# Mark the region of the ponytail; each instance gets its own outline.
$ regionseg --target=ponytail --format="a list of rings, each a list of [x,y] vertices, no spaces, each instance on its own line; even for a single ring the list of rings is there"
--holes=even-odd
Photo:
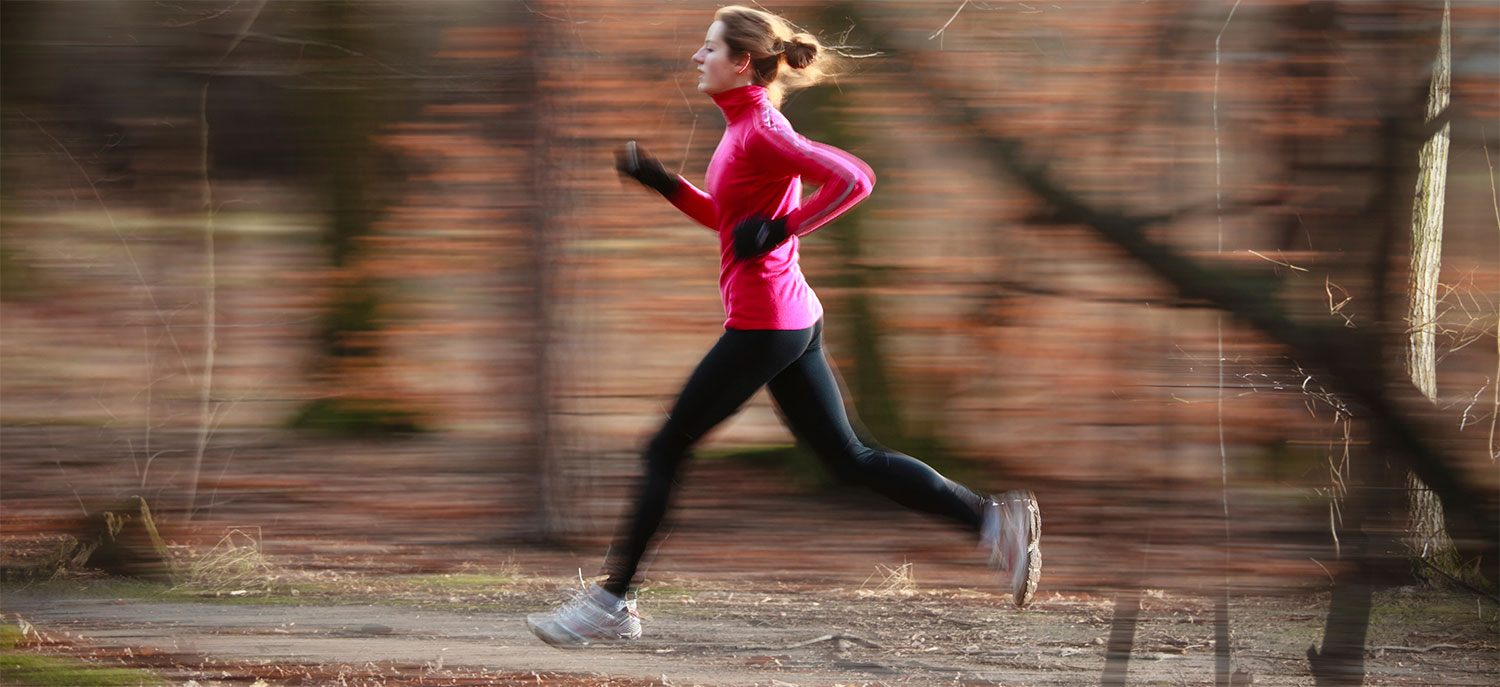
[[[812,34],[795,32],[787,21],[776,15],[756,9],[740,6],[726,6],[715,12],[714,19],[725,25],[724,39],[732,54],[749,56],[753,84],[766,87],[773,102],[779,104],[787,92],[817,84],[829,75],[835,57]],[[783,63],[790,69],[786,73],[780,68]]]

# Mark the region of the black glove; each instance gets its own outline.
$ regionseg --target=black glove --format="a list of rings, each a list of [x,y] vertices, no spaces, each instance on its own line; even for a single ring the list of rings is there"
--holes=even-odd
[[[733,229],[733,242],[735,253],[739,259],[744,260],[758,256],[771,250],[787,239],[786,217],[771,219],[753,216],[740,221]]]
[[[678,175],[668,173],[656,158],[650,155],[632,139],[615,153],[617,170],[622,174],[633,178],[640,183],[659,192],[664,196],[670,198],[675,192],[680,182]]]

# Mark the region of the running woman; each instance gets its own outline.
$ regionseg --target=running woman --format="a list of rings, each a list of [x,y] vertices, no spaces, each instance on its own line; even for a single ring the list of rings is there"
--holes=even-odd
[[[676,475],[694,443],[735,412],[762,386],[767,386],[791,430],[815,451],[827,468],[842,479],[868,487],[903,506],[937,515],[975,534],[1018,608],[1030,604],[1040,572],[1040,515],[1033,493],[1020,489],[988,498],[946,478],[918,459],[863,444],[855,435],[821,343],[823,308],[798,268],[799,239],[841,215],[870,194],[875,176],[866,163],[843,151],[797,135],[776,106],[789,82],[804,86],[817,79],[825,52],[811,34],[795,33],[781,17],[751,8],[730,5],[717,10],[702,47],[691,57],[700,75],[698,88],[721,108],[728,125],[707,169],[706,191],[671,173],[632,141],[617,154],[617,169],[659,193],[687,216],[717,233],[721,263],[720,290],[727,317],[724,333],[692,373],[669,416],[643,453],[646,470],[631,517],[619,531],[605,567],[609,576],[553,611],[528,615],[528,626],[542,641],[562,647],[638,638],[642,625],[626,595],[635,581],[637,568],[666,511]],[[803,203],[801,183],[818,185],[818,190]]]

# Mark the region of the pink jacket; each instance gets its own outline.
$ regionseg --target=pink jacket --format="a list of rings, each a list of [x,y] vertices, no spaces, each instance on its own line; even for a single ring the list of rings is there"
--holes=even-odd
[[[770,104],[764,87],[749,85],[712,96],[726,117],[727,127],[709,165],[706,177],[707,193],[683,179],[669,201],[688,216],[718,233],[721,263],[720,290],[727,317],[725,328],[795,330],[812,326],[822,316],[823,308],[798,267],[799,238],[844,213],[870,194],[875,178],[867,164],[840,149],[806,140],[794,131],[784,116]],[[788,240],[767,253],[748,260],[737,260],[733,248],[732,230],[739,221],[750,216],[787,219]],[[804,179],[820,188],[803,204],[801,200],[801,183]]]

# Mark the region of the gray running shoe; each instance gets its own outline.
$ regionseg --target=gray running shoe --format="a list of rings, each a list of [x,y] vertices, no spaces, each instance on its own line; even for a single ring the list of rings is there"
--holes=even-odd
[[[1042,561],[1039,548],[1040,532],[1040,511],[1034,494],[1029,490],[1013,490],[992,497],[985,503],[981,535],[981,549],[989,554],[989,564],[998,570],[1001,583],[1012,593],[1014,603],[1019,609],[1029,606],[1037,589]]]
[[[633,601],[626,601],[594,584],[585,589],[573,591],[573,598],[551,612],[529,614],[526,621],[528,628],[541,640],[554,647],[569,648],[640,638],[641,624]]]

